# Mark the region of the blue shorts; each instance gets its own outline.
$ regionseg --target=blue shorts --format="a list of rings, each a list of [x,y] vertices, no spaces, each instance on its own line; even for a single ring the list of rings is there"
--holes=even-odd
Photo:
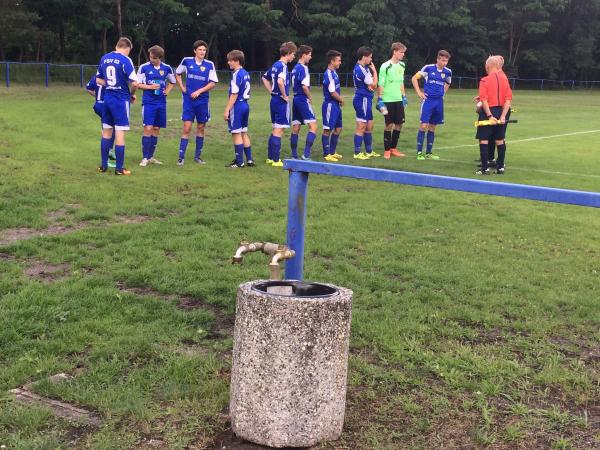
[[[338,102],[324,102],[322,106],[323,128],[329,130],[333,130],[337,128],[342,128],[342,111],[340,106]]]
[[[121,130],[125,131],[130,129],[129,124],[129,120],[130,104],[129,100],[125,100],[120,98],[106,95],[104,101],[104,107],[102,113],[102,120],[103,128],[113,128],[116,130]]]
[[[271,121],[274,128],[289,128],[290,124],[290,111],[289,104],[284,99],[277,95],[272,95],[271,98],[270,105]]]
[[[420,122],[434,125],[443,124],[444,122],[444,107],[443,98],[427,98],[422,102],[421,107],[421,111]]]
[[[234,134],[246,132],[248,131],[248,127],[249,115],[250,109],[248,103],[244,101],[235,103],[229,113],[228,128],[230,133]]]
[[[355,95],[353,101],[353,105],[355,110],[357,122],[365,122],[373,120],[372,103],[372,97],[361,96]]]
[[[104,108],[104,104],[105,103],[96,101],[94,105],[93,104],[93,109],[96,114],[97,115],[102,119],[103,112]]]
[[[166,128],[167,123],[166,104],[153,104],[152,103],[148,104],[142,105],[142,120],[143,126],[150,126],[162,128]]]
[[[310,102],[307,97],[301,96],[298,97],[294,96],[292,106],[292,124],[296,125],[301,124],[307,124],[312,122],[316,122],[316,118],[313,111],[312,106]]]
[[[208,99],[192,100],[189,96],[185,95],[183,97],[182,111],[182,115],[181,117],[182,121],[188,121],[192,122],[195,120],[199,123],[207,123],[210,119],[210,110],[209,103]]]

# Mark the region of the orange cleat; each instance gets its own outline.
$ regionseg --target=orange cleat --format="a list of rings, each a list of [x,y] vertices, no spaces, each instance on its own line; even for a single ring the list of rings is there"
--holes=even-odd
[[[391,157],[391,151],[389,150],[385,150],[384,153],[384,159],[389,160]]]
[[[405,153],[398,151],[395,147],[394,149],[390,149],[390,152],[392,156],[399,157],[405,157],[406,155]]]

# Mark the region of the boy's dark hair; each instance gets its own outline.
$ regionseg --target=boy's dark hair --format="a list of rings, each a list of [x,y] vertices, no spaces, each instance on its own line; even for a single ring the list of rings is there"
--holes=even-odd
[[[391,44],[391,54],[393,55],[394,52],[400,50],[401,50],[405,51],[407,48],[403,43],[399,42],[395,42]]]
[[[227,60],[230,61],[230,60],[239,62],[240,66],[244,66],[245,60],[245,56],[243,52],[239,50],[231,50],[227,55]]]
[[[357,59],[359,59],[359,60],[366,56],[372,55],[373,54],[373,50],[370,47],[362,46],[358,48],[357,53]]]
[[[131,49],[133,47],[130,39],[126,37],[120,37],[118,41],[117,40],[116,48],[129,48]]]
[[[340,58],[342,55],[342,53],[338,51],[334,50],[329,50],[326,55],[327,63],[330,64],[335,58],[339,56]]]
[[[311,53],[313,49],[309,46],[307,45],[300,45],[296,53],[297,58],[299,58],[306,54]]]
[[[163,48],[157,45],[150,47],[148,50],[149,55],[159,59],[162,61],[164,58],[165,53]]]
[[[208,45],[205,41],[201,40],[196,40],[193,44],[193,48],[194,52],[198,47],[204,46],[208,51]]]
[[[280,48],[280,56],[282,57],[296,52],[297,48],[294,42],[290,41],[282,44]]]
[[[444,57],[449,59],[451,58],[451,54],[448,51],[444,50],[439,50],[437,55],[438,59],[440,57]]]

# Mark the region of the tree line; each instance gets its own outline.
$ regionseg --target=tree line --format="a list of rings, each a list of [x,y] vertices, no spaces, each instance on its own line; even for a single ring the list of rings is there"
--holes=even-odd
[[[372,46],[377,64],[387,59],[391,42],[400,41],[409,47],[405,58],[410,73],[425,63],[434,62],[437,51],[442,48],[452,52],[450,67],[461,76],[481,76],[485,59],[489,54],[502,54],[505,59],[505,70],[511,76],[536,78],[600,80],[600,0],[431,0],[184,0],[157,0],[149,2],[138,0],[0,0],[0,60],[58,62],[96,64],[102,54],[112,49],[118,37],[124,35],[131,38],[135,47],[131,57],[136,65],[147,61],[146,49],[156,43],[165,49],[168,63],[177,64],[181,58],[192,54],[191,44],[198,39],[208,41],[210,48],[209,58],[220,68],[226,68],[225,54],[235,48],[245,51],[248,70],[261,70],[269,66],[277,56],[280,43],[289,40],[314,47],[313,67],[324,67],[326,51],[333,48],[344,54],[343,71],[349,71],[354,63],[356,49],[362,45]]]

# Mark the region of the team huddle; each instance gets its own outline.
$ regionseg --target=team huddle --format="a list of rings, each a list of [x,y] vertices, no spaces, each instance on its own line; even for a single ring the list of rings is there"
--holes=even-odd
[[[211,119],[209,93],[219,81],[214,63],[205,58],[208,50],[207,42],[199,40],[193,44],[194,56],[184,58],[175,71],[164,62],[164,50],[157,45],[148,49],[149,61],[139,67],[137,74],[129,56],[132,46],[130,39],[120,37],[115,50],[101,57],[97,72],[88,84],[87,91],[97,99],[93,110],[102,118],[101,163],[98,169],[102,173],[114,166],[116,175],[130,175],[130,171],[125,168],[125,131],[129,130],[129,107],[136,99],[136,90],[142,90],[142,167],[152,164],[162,164],[155,156],[160,130],[167,125],[166,98],[177,83],[182,93],[182,131],[177,165],[184,166],[192,125],[196,122],[194,163],[204,164],[202,157],[206,123]],[[264,87],[271,94],[270,107],[272,131],[269,137],[266,163],[275,167],[284,166],[281,157],[282,139],[286,128],[291,128],[290,145],[292,157],[310,161],[317,131],[317,120],[313,108],[308,65],[312,57],[312,48],[306,45],[297,46],[291,41],[280,46],[280,59],[261,76]],[[397,41],[391,45],[391,58],[377,70],[373,62],[373,52],[368,46],[357,49],[357,61],[352,74],[355,90],[352,103],[356,116],[353,158],[363,160],[382,156],[373,150],[373,94],[378,93],[376,107],[385,117],[383,139],[385,159],[407,156],[397,148],[408,102],[404,85],[404,55],[407,47]],[[418,160],[439,159],[433,152],[436,125],[444,123],[444,97],[452,82],[452,71],[446,67],[451,56],[446,50],[439,50],[435,64],[426,65],[411,78],[416,94],[422,99],[420,122],[416,147]],[[232,137],[235,157],[228,167],[237,168],[255,165],[248,133],[251,81],[249,73],[244,69],[245,57],[241,50],[232,50],[227,55],[227,62],[232,73],[227,102],[223,115]],[[488,84],[503,87],[492,100],[480,86],[479,111],[490,123],[484,132],[479,132],[482,167],[477,174],[489,174],[490,138],[499,151],[497,173],[504,173],[504,165],[506,120],[510,110],[511,91],[500,65],[495,78],[486,77]],[[326,53],[327,68],[323,75],[322,131],[321,140],[323,159],[329,162],[338,162],[343,156],[336,150],[343,127],[342,110],[344,104],[338,70],[342,62],[342,54],[334,49]],[[302,124],[309,128],[303,150],[298,153],[299,135]],[[297,58],[298,62],[288,75],[288,64]]]

